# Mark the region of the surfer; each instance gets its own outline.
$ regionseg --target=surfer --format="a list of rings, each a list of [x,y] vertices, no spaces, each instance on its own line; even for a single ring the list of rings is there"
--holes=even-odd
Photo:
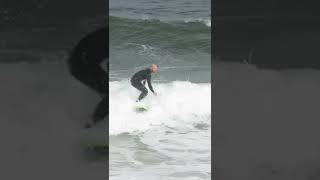
[[[137,102],[141,100],[145,97],[147,96],[148,92],[147,88],[145,86],[146,81],[147,81],[149,89],[153,92],[154,95],[158,95],[157,94],[153,89],[152,85],[151,84],[151,74],[157,72],[157,65],[155,64],[151,64],[149,68],[142,70],[134,74],[132,78],[131,77],[131,82],[132,86],[141,91],[141,93],[137,100]]]
[[[101,66],[102,62],[106,61],[107,65],[107,71],[109,70],[109,66],[108,59],[109,55],[108,38],[108,27],[104,27],[97,30],[89,34],[80,40],[76,46],[74,47],[68,60],[68,66],[71,73],[75,78],[81,82],[101,95],[102,99],[98,104],[93,112],[92,119],[86,123],[85,128],[90,128],[94,124],[104,119],[109,112],[108,109],[108,98],[109,90],[108,83],[109,79],[108,74]]]

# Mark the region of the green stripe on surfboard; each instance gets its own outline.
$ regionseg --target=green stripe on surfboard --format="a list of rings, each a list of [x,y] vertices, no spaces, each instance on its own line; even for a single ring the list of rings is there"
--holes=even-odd
[[[145,107],[143,106],[136,106],[135,109],[136,112],[144,112],[149,110]]]

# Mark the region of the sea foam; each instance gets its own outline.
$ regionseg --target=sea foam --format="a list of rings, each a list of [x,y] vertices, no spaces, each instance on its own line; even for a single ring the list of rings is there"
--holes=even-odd
[[[187,126],[191,126],[196,123],[203,121],[207,122],[210,121],[211,111],[211,84],[209,83],[197,84],[185,81],[176,81],[168,83],[153,84],[154,88],[159,94],[155,97],[150,91],[148,96],[142,101],[149,109],[147,112],[141,113],[136,112],[134,108],[137,105],[135,101],[140,92],[130,85],[129,81],[114,81],[109,83],[109,106],[110,111],[109,118],[109,134],[114,135],[127,132],[131,133],[136,131],[141,132],[151,129],[159,125],[164,125],[172,127]]]

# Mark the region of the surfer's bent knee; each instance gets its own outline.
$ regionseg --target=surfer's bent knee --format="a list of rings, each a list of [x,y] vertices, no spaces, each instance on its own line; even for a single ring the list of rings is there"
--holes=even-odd
[[[145,89],[141,92],[146,95],[148,94],[148,90],[146,89]]]

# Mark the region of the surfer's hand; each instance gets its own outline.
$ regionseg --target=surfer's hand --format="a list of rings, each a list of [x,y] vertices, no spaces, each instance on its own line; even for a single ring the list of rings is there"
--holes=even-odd
[[[157,93],[156,92],[152,93],[156,96],[157,96]]]

